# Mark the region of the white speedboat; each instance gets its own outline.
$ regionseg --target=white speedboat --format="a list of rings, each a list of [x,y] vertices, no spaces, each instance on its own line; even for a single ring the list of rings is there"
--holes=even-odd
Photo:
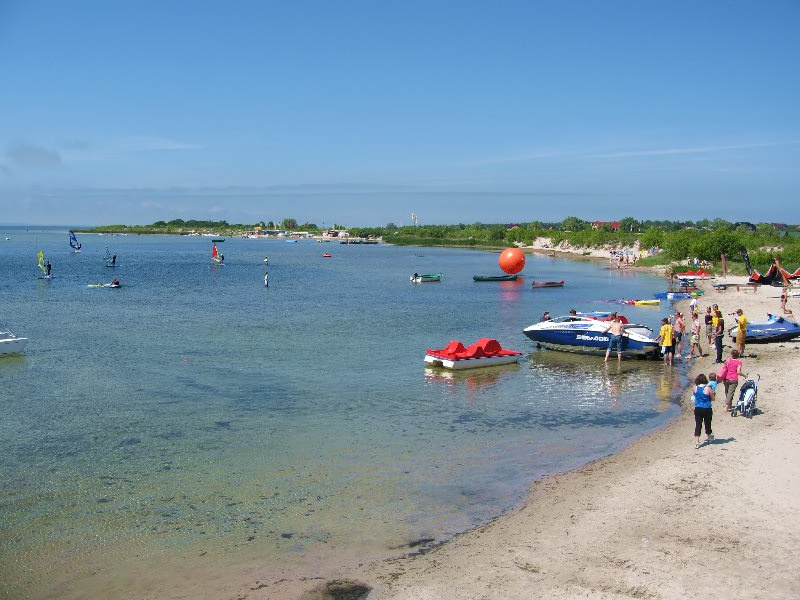
[[[0,328],[0,355],[15,354],[22,352],[27,344],[28,339],[23,337],[17,337],[12,332]]]
[[[607,330],[610,323],[580,316],[567,315],[534,324],[524,329],[523,334],[544,348],[584,354],[604,355],[607,350],[611,335]],[[657,354],[660,348],[658,342],[651,338],[652,330],[644,325],[629,324],[624,324],[624,333],[622,339],[622,356],[644,356]]]

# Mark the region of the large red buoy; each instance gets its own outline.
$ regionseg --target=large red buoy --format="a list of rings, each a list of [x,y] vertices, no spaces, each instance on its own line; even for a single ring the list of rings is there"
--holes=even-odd
[[[523,252],[517,248],[508,248],[500,254],[498,262],[500,267],[505,273],[512,274],[518,273],[525,267],[525,257]]]

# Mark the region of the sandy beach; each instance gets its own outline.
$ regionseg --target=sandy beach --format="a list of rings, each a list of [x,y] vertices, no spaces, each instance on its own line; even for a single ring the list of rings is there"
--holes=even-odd
[[[614,599],[707,597],[780,599],[800,597],[800,464],[800,416],[794,409],[797,395],[790,375],[800,364],[799,340],[785,343],[749,345],[746,350],[743,371],[761,376],[758,398],[759,413],[751,419],[726,414],[722,394],[714,404],[714,442],[695,450],[691,399],[684,393],[685,410],[677,421],[615,454],[572,472],[552,476],[534,483],[525,503],[513,511],[426,552],[340,570],[301,581],[259,573],[239,588],[238,599],[295,598],[306,600],[340,597],[388,600],[576,598]],[[729,314],[741,307],[751,321],[766,319],[767,313],[780,313],[780,288],[717,291],[704,281],[700,308],[718,302],[729,326],[734,322]],[[711,354],[693,363],[691,374],[716,371]],[[347,588],[346,582],[362,585],[361,595],[335,596],[331,590]],[[726,338],[724,356],[730,356],[731,340]],[[788,308],[800,310],[797,299],[791,298]]]

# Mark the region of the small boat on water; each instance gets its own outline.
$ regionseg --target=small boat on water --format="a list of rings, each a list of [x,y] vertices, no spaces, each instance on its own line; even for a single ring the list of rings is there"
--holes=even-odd
[[[654,294],[654,298],[662,300],[681,300],[688,299],[692,297],[697,297],[703,294],[703,290],[699,290],[695,291],[674,291],[662,292]]]
[[[109,283],[102,283],[88,284],[86,288],[106,288],[117,289],[121,287],[121,283],[116,279]]]
[[[472,279],[477,282],[510,281],[514,281],[518,279],[518,274],[504,274],[502,275],[474,275]]]
[[[0,355],[16,354],[22,352],[27,344],[28,338],[18,337],[11,332],[7,328],[0,326]]]
[[[565,284],[564,279],[559,281],[533,281],[531,285],[535,288],[561,287]]]
[[[607,330],[609,323],[581,316],[567,315],[534,324],[524,329],[523,333],[530,339],[545,348],[582,354],[605,355],[612,335]],[[657,356],[659,350],[659,343],[651,337],[653,331],[644,325],[624,324],[624,333],[622,339],[622,356],[633,357]]]
[[[646,300],[624,300],[623,302],[624,304],[641,306],[658,306],[660,303],[660,299],[650,299]]]
[[[422,274],[415,273],[410,277],[410,281],[416,283],[433,282],[437,282],[442,279],[443,275],[438,273]]]
[[[333,254],[325,252],[327,253],[323,253],[322,256],[324,258],[331,258]]]
[[[749,322],[745,331],[745,341],[747,344],[756,343],[764,343],[786,341],[791,340],[800,336],[800,325],[796,322],[776,315],[768,314],[767,321],[759,322]],[[738,328],[735,326],[729,329],[729,334],[735,342]]]
[[[427,364],[452,370],[460,370],[516,363],[523,354],[520,352],[502,348],[497,340],[489,338],[480,338],[477,342],[465,348],[461,342],[456,340],[451,341],[444,349],[427,349],[424,360]]]

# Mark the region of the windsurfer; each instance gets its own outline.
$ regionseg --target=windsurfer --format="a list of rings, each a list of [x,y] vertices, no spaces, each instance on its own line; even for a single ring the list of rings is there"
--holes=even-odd
[[[48,260],[46,264],[46,276],[49,277],[51,276],[51,272],[52,266],[49,260]]]
[[[111,266],[115,266],[116,264],[116,255],[115,253],[112,257],[111,262]]]

